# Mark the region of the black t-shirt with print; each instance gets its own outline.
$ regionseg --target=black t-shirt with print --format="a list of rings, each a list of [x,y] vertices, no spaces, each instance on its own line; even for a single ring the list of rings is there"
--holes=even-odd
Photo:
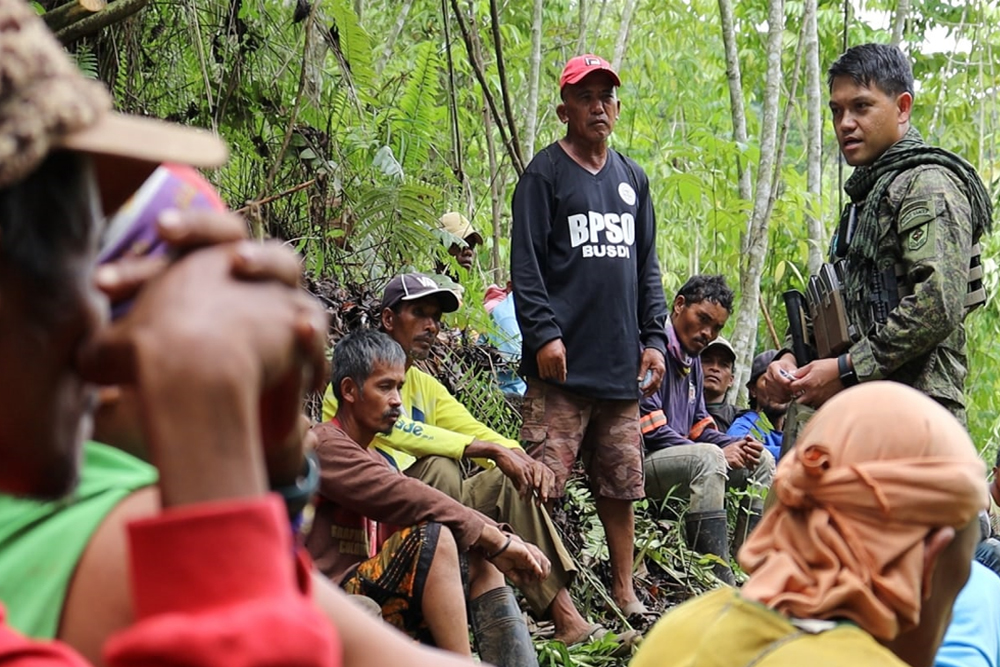
[[[537,379],[536,352],[548,342],[561,337],[567,351],[567,379],[563,388],[586,396],[605,399],[634,399],[638,397],[637,375],[642,347],[666,350],[665,328],[667,312],[655,248],[655,220],[646,175],[636,163],[610,148],[602,171],[592,174],[578,164],[555,142],[536,155],[516,185],[512,207],[511,271],[517,315],[523,338],[521,373]]]

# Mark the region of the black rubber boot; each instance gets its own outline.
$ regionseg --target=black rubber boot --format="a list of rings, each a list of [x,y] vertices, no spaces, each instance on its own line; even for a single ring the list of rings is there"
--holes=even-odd
[[[756,528],[762,517],[763,511],[763,507],[758,501],[748,506],[742,502],[738,509],[739,514],[737,519],[733,542],[733,555],[736,555],[752,531]]]
[[[713,573],[722,581],[732,586],[736,585],[735,578],[728,564],[729,556],[727,514],[725,509],[702,512],[689,512],[686,516],[686,536],[689,547],[703,554],[712,554],[717,556],[725,563],[713,563]]]
[[[469,602],[470,619],[480,659],[484,663],[489,663],[498,667],[538,667],[537,655],[526,624],[511,588],[506,586],[489,591]]]

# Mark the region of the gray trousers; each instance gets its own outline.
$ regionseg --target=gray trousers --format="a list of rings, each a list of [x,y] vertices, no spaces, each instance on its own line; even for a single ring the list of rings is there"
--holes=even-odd
[[[727,488],[759,490],[750,505],[751,509],[758,510],[763,508],[763,491],[770,487],[775,471],[775,461],[772,455],[765,449],[757,466],[752,469],[729,469],[721,447],[708,443],[697,443],[690,445],[680,445],[658,450],[646,455],[644,465],[646,496],[654,502],[661,502],[668,497],[690,498],[689,512],[717,511],[725,508],[725,493]]]

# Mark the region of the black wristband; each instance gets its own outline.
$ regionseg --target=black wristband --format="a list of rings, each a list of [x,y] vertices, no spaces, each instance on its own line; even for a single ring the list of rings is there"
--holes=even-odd
[[[849,365],[847,352],[837,358],[839,378],[843,386],[847,388],[858,384],[858,377],[854,369]]]
[[[486,560],[491,561],[505,552],[509,547],[512,542],[512,535],[508,533],[506,541],[496,552],[484,556]]]
[[[320,468],[317,456],[311,449],[305,454],[302,473],[293,484],[276,487],[272,487],[272,491],[281,495],[285,503],[289,518],[293,523],[297,519],[318,489],[320,480]]]

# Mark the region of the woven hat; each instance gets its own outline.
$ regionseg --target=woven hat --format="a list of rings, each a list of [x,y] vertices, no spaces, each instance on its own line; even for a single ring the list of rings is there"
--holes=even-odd
[[[483,244],[483,237],[475,229],[467,218],[459,212],[450,212],[443,215],[440,219],[441,228],[468,243],[471,237],[473,244]]]
[[[211,133],[141,117],[124,115],[111,111],[111,98],[104,86],[83,76],[34,10],[22,0],[0,0],[0,188],[10,187],[32,173],[53,149],[66,149],[101,156],[129,159],[150,164],[150,171],[160,162],[176,162],[199,167],[217,167],[227,159],[226,146]]]

